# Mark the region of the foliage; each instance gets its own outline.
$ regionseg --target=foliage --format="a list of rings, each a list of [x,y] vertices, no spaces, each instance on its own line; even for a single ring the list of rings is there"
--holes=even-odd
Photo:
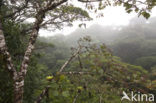
[[[22,56],[24,52],[23,47],[24,49],[25,45],[23,41],[26,38],[21,38],[22,36],[20,34],[19,25],[9,21],[5,21],[3,24],[5,36],[6,36],[6,41],[9,48],[9,51],[12,52],[13,59],[15,60],[14,63],[18,64],[16,65],[18,68],[19,64],[20,59],[21,61],[21,56]],[[11,77],[7,70],[5,57],[1,54],[0,59],[1,62],[0,67],[1,71],[0,72],[1,74],[1,78],[0,82],[1,86],[0,87],[1,93],[0,98],[4,98],[0,100],[0,102],[5,103],[12,103],[13,89],[13,82]],[[21,49],[18,48],[20,47]],[[17,31],[14,31],[15,30]]]
[[[152,19],[148,21],[150,22],[149,24],[144,21],[141,22],[141,24],[136,24],[133,22],[132,21],[129,27],[124,27],[122,31],[121,30],[118,36],[120,37],[115,41],[117,42],[112,43],[111,48],[113,48],[113,51],[115,55],[121,57],[123,61],[127,62],[132,64],[139,65],[150,71],[150,68],[155,65],[155,55],[156,57],[155,51],[156,53],[155,44],[156,46],[155,37],[156,39],[155,33],[154,35],[155,29],[153,27],[155,22],[155,18]],[[138,27],[137,28],[137,29],[134,28]],[[137,21],[136,22],[140,22],[138,21]],[[135,21],[135,19],[133,20]]]
[[[3,23],[4,33],[5,35],[8,48],[11,53],[13,59],[15,64],[16,64],[18,70],[21,61],[24,54],[25,49],[28,39],[28,35],[24,34],[21,35],[21,32],[20,27],[25,25],[16,24],[16,23],[10,21],[6,21]],[[31,59],[32,60],[29,67],[30,70],[27,75],[25,79],[25,84],[26,86],[24,88],[25,92],[24,93],[24,103],[31,103],[36,99],[34,96],[34,91],[37,89],[41,88],[41,87],[37,85],[43,85],[42,78],[44,78],[47,74],[48,76],[48,70],[45,69],[48,67],[42,64],[38,64],[38,58],[40,57],[38,53],[34,53]],[[0,90],[0,103],[13,103],[13,83],[11,75],[8,73],[6,65],[5,57],[2,55],[0,55],[0,85],[1,83]],[[39,42],[38,45],[40,45]]]
[[[40,58],[40,52],[45,53],[42,50],[32,54],[33,47],[37,37],[40,28],[48,29],[50,26],[52,30],[60,29],[64,26],[72,26],[72,22],[76,20],[80,20],[82,21],[91,19],[89,15],[86,11],[81,8],[73,6],[71,3],[62,4],[68,1],[66,0],[61,0],[57,1],[45,0],[0,0],[0,25],[2,24],[3,30],[1,27],[1,43],[5,44],[2,31],[5,37],[7,46],[3,44],[1,48],[0,48],[3,52],[3,46],[4,48],[3,56],[1,53],[0,56],[0,68],[5,69],[0,71],[1,77],[0,84],[3,84],[0,88],[2,94],[0,94],[0,102],[7,103],[12,103],[13,97],[13,85],[17,87],[15,93],[15,97],[21,97],[13,99],[19,99],[22,103],[22,89],[19,89],[18,84],[23,84],[25,78],[24,97],[24,103],[32,103],[35,99],[42,91],[43,88],[48,85],[50,88],[50,94],[45,96],[47,97],[43,99],[43,102],[69,103],[70,102],[76,101],[79,103],[95,103],[100,101],[107,102],[120,102],[120,93],[119,91],[124,89],[129,90],[137,90],[149,92],[156,92],[153,90],[155,82],[153,79],[151,86],[148,85],[150,80],[146,79],[147,71],[142,68],[138,66],[131,65],[120,61],[116,57],[112,55],[105,45],[95,45],[91,43],[89,38],[85,38],[84,40],[89,41],[89,44],[82,44],[86,47],[80,55],[79,59],[74,61],[68,67],[67,72],[75,70],[85,72],[88,74],[73,76],[72,74],[71,76],[56,72],[59,66],[66,60],[65,56],[68,56],[68,54],[62,55],[62,53],[66,48],[58,53],[59,48],[46,48],[50,51],[54,49],[55,51],[54,55],[47,55],[45,51],[46,59],[45,57],[46,62],[43,63],[43,57],[38,63],[38,58]],[[139,2],[122,1],[115,1],[112,3],[108,0],[106,2],[100,1],[98,7],[99,11],[110,5],[123,5],[129,14],[134,9],[138,14],[143,16],[148,19],[150,16],[150,10],[155,6],[155,2],[152,1],[140,2],[146,8],[139,8],[136,4]],[[6,73],[6,67],[9,70],[19,71],[22,59],[23,61],[21,68],[21,72],[13,72],[18,75],[16,79],[15,78],[13,83],[12,80],[16,75],[10,76],[9,73]],[[34,25],[30,24],[26,24],[24,21],[30,18],[36,18]],[[15,70],[12,65],[7,67],[6,59],[12,62],[11,64],[15,64]],[[31,61],[29,66],[29,70],[26,76],[29,59]],[[93,9],[92,5],[85,5],[89,9]],[[54,77],[48,77],[46,81],[46,76],[52,75],[53,72]],[[31,31],[30,40],[28,43],[28,38]],[[83,2],[92,2],[90,1],[77,0]],[[10,52],[13,59],[13,63],[9,54]],[[81,59],[84,64],[80,64],[80,59]],[[27,50],[25,50],[27,44],[29,44]],[[23,60],[24,51],[26,53]],[[52,65],[51,60],[55,60]],[[4,55],[8,55],[8,57],[4,57]],[[6,47],[9,47],[7,52]],[[7,92],[3,93],[5,89]],[[101,98],[105,98],[102,101]],[[30,58],[31,54],[33,56]]]
[[[62,103],[60,102],[69,103],[73,103],[76,97],[76,102],[79,103],[96,103],[100,101],[103,102],[109,103],[120,102],[121,96],[123,94],[121,94],[123,90],[130,91],[138,91],[142,92],[145,91],[151,93],[155,92],[153,87],[149,86],[150,79],[149,81],[148,77],[147,79],[148,73],[146,70],[139,66],[132,65],[122,62],[121,62],[119,58],[112,55],[109,50],[105,45],[97,45],[93,43],[92,42],[91,44],[90,39],[85,38],[84,40],[82,39],[81,43],[85,48],[81,50],[80,57],[83,68],[81,68],[80,63],[80,61],[77,59],[74,60],[63,73],[56,72],[54,76],[52,81],[48,82],[47,84],[50,88],[49,92],[49,96],[44,98],[43,103],[47,101],[51,102],[52,101],[55,103]],[[84,42],[86,41],[86,40],[90,42]],[[81,72],[83,73],[78,73]],[[76,73],[78,74],[73,74]]]

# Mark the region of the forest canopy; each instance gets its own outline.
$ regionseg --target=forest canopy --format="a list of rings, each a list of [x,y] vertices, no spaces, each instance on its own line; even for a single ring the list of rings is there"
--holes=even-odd
[[[109,103],[117,103],[121,102],[122,91],[130,92],[131,91],[143,93],[149,93],[156,94],[155,87],[156,89],[155,74],[155,52],[153,48],[155,41],[154,42],[155,34],[153,23],[143,23],[143,25],[137,25],[137,31],[134,24],[123,28],[117,32],[118,38],[115,42],[111,42],[110,45],[98,43],[103,40],[101,36],[96,32],[94,38],[87,36],[79,38],[70,36],[61,40],[62,36],[47,38],[38,37],[40,29],[54,30],[58,29],[59,30],[66,26],[72,26],[74,21],[88,21],[92,20],[89,11],[92,11],[98,15],[97,11],[101,11],[108,6],[124,6],[126,13],[136,12],[138,16],[142,16],[147,19],[149,19],[152,8],[154,8],[156,1],[154,0],[139,1],[135,0],[76,0],[4,0],[0,0],[0,103],[52,103],[50,102],[59,103],[100,103],[104,102]],[[80,2],[86,7],[84,8],[78,7],[73,3]],[[107,27],[108,33],[113,34],[112,28]],[[26,21],[33,18],[34,22],[26,22]],[[148,30],[140,33],[140,31],[144,30]],[[86,33],[92,33],[90,30]],[[103,34],[101,30],[99,34]],[[149,36],[144,35],[149,33]],[[142,43],[143,40],[147,42]],[[129,102],[125,100],[124,103]],[[126,48],[128,44],[129,48]],[[128,51],[122,51],[127,49]],[[133,51],[130,54],[129,51]],[[153,98],[151,102],[154,102]],[[135,39],[132,38],[134,35]],[[86,25],[82,23],[81,25]],[[99,38],[101,39],[94,39]]]

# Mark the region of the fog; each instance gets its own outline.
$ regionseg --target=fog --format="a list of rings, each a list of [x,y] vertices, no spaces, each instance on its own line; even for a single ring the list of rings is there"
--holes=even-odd
[[[93,25],[86,29],[82,28],[79,28],[70,34],[65,36],[66,35],[60,34],[56,34],[55,36],[47,37],[40,37],[40,40],[46,42],[51,43],[57,46],[60,45],[64,45],[64,47],[69,47],[67,48],[74,47],[77,45],[77,41],[81,38],[86,36],[90,36],[93,42],[97,44],[101,44],[103,43],[107,45],[107,47],[111,49],[114,55],[119,57],[124,61],[132,64],[144,66],[142,67],[149,69],[153,66],[156,65],[156,61],[155,59],[153,60],[156,56],[156,28],[155,30],[156,24],[156,17],[153,17],[148,20],[144,19],[143,17],[139,18],[137,17],[135,17],[131,19],[129,24],[125,26],[104,26],[96,24]],[[142,62],[146,61],[147,65],[142,65],[146,63],[144,63]],[[152,59],[152,63],[150,60]]]
[[[138,102],[140,101],[149,103],[151,100],[155,103],[154,97],[156,94],[156,19],[156,0],[98,0],[21,0],[1,0],[0,3],[0,103],[119,103]],[[141,100],[142,94],[145,98]]]
[[[86,36],[90,36],[93,40],[95,42],[99,43],[103,43],[110,44],[116,41],[123,39],[129,39],[138,37],[139,38],[150,38],[150,36],[153,40],[153,37],[156,37],[155,31],[156,33],[156,31],[154,27],[156,26],[156,17],[153,17],[148,20],[142,17],[138,18],[139,17],[135,17],[131,19],[129,24],[125,26],[105,26],[97,24],[94,24],[90,26],[90,27],[86,29],[84,28],[78,28],[73,32],[68,35],[64,36],[63,34],[55,34],[55,36],[48,37],[50,40],[50,38],[61,39],[58,41],[63,41],[69,44],[74,44],[80,38]]]

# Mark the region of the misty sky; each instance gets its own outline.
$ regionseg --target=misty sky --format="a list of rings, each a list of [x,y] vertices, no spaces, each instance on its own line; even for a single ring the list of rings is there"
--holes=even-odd
[[[88,22],[84,22],[87,24],[87,28],[94,24],[105,25],[105,26],[108,25],[117,26],[124,25],[128,25],[130,20],[135,17],[137,16],[137,14],[133,12],[129,14],[125,12],[124,7],[119,6],[117,7],[107,7],[102,11],[104,15],[104,17],[99,18],[95,18],[97,17],[93,14],[91,14],[91,18],[92,16],[94,20]],[[78,28],[78,25],[82,22],[77,22],[79,21],[72,23],[74,24],[73,27],[65,27],[61,30],[58,30],[54,32],[52,31],[40,30],[40,36],[51,36],[55,34],[59,34],[57,33],[67,35],[74,31]],[[156,9],[155,7],[152,11],[151,16],[152,17],[156,16]]]

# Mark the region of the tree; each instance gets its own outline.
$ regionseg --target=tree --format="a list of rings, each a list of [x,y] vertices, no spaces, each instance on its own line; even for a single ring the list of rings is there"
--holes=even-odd
[[[84,102],[95,103],[100,101],[103,102],[120,102],[121,100],[120,96],[123,90],[126,91],[130,91],[132,90],[137,92],[139,91],[142,93],[154,93],[155,91],[153,87],[149,84],[149,78],[147,78],[147,76],[148,72],[141,67],[139,66],[132,65],[122,62],[116,57],[111,54],[109,49],[103,44],[99,45],[97,45],[91,42],[85,42],[91,40],[87,37],[83,39],[81,39],[81,44],[79,41],[79,45],[78,48],[73,48],[74,52],[72,56],[64,63],[59,71],[55,75],[47,77],[49,82],[45,88],[41,93],[37,99],[35,103],[44,103],[45,100],[49,100],[49,102],[53,101],[54,102],[63,103],[61,102],[68,103],[80,103]],[[98,99],[101,98],[103,99]]]
[[[38,33],[41,27],[45,27],[52,24],[54,27],[58,28],[64,24],[64,23],[71,24],[73,20],[78,20],[78,19],[82,20],[84,18],[89,18],[88,14],[80,8],[76,8],[68,4],[68,0],[15,0],[1,0],[0,3],[0,53],[5,56],[7,68],[6,68],[10,73],[12,76],[14,87],[14,102],[17,103],[22,103],[23,95],[22,97],[23,93],[24,79],[27,73],[30,60],[34,47],[34,45],[38,36]],[[20,66],[19,72],[13,62],[11,55],[7,48],[7,45],[5,41],[5,37],[3,31],[3,24],[7,21],[5,20],[10,20],[16,22],[22,23],[24,21],[28,18],[33,18],[31,17],[35,18],[35,22],[31,26],[30,24],[30,28],[24,29],[22,30],[29,33],[30,37],[27,47],[25,51],[24,56],[22,62]],[[131,12],[133,9],[141,15],[142,15],[148,19],[150,15],[149,12],[155,5],[155,1],[147,1],[143,2],[139,1],[135,1],[131,2],[132,1],[126,1],[118,0],[113,2],[113,4],[118,5],[123,4],[125,7],[127,12]],[[77,0],[80,2],[84,2],[86,3],[88,8],[92,9],[93,6],[89,3],[94,2],[99,2],[99,0],[89,0],[91,1],[85,0]],[[101,0],[98,8],[101,9],[105,7],[106,6],[110,5],[110,1],[103,1]],[[136,5],[139,3],[146,6],[144,7],[146,8],[140,8]],[[47,20],[49,21],[46,21],[47,18],[51,17]],[[3,11],[8,11],[6,12]]]

